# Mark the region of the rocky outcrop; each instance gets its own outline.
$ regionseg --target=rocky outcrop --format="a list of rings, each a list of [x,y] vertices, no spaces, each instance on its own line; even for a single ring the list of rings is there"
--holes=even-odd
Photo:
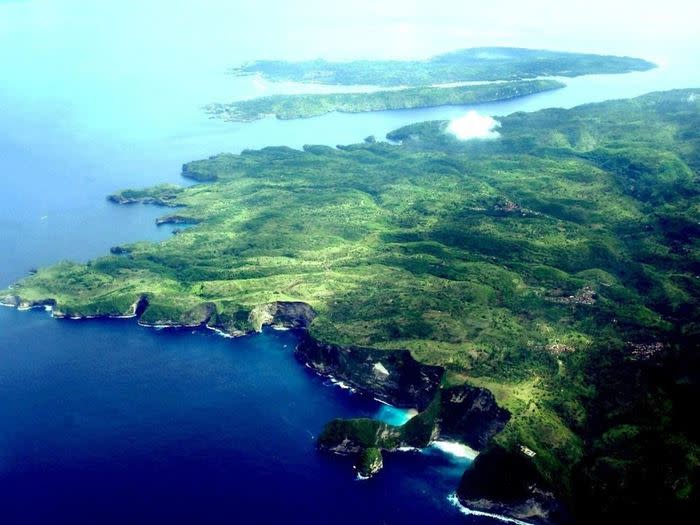
[[[210,169],[207,161],[200,161],[202,160],[183,164],[181,175],[186,178],[200,182],[213,182],[218,180],[218,174]],[[225,157],[222,155],[217,155],[209,158],[208,160],[211,161],[220,157]]]
[[[340,455],[351,455],[359,453],[363,449],[373,447],[391,450],[401,445],[401,429],[373,419],[363,418],[356,419],[336,419],[329,422],[324,428],[317,441],[318,448]]]
[[[137,300],[132,306],[131,314],[135,317],[141,317],[149,305],[149,300],[147,295],[143,294]]]
[[[26,300],[17,295],[7,295],[0,300],[1,305],[17,308],[23,310],[38,308],[54,307],[57,302],[53,299],[49,298],[33,300]]]
[[[319,437],[317,444],[320,450],[344,456],[355,456],[355,467],[361,477],[368,478],[374,475],[383,468],[382,450],[394,450],[398,447],[406,445],[402,427],[396,427],[376,420],[364,418],[345,420],[337,419],[328,423]]]
[[[21,300],[19,296],[15,295],[6,295],[0,300],[0,304],[4,305],[5,306],[12,307],[16,308],[19,307]]]
[[[159,195],[140,195],[136,192],[131,192],[127,191],[107,196],[107,200],[115,204],[121,205],[142,204],[166,207],[180,207],[174,200],[178,193],[170,194],[166,193]]]
[[[569,515],[541,477],[531,458],[520,452],[509,452],[498,446],[494,446],[476,458],[471,468],[465,471],[457,491],[457,496],[461,504],[470,509],[508,517],[540,525],[561,525],[570,522]]]
[[[375,447],[371,447],[365,449],[360,453],[356,464],[356,468],[360,477],[364,478],[369,478],[377,474],[383,467],[383,459],[381,450]]]
[[[483,450],[488,444],[491,438],[503,429],[510,418],[510,412],[498,406],[492,393],[486,389],[465,385],[441,390],[440,413],[438,423],[439,435],[446,438],[458,440],[468,445],[475,450]]]
[[[49,298],[40,299],[28,301],[21,301],[18,307],[20,309],[28,309],[39,308],[54,307],[56,304],[56,300]]]
[[[317,315],[311,306],[304,302],[288,301],[277,301],[256,306],[249,311],[243,309],[220,312],[210,320],[208,327],[227,336],[238,337],[261,331],[265,325],[277,328],[306,329]]]
[[[464,501],[460,500],[461,504],[472,510],[523,521],[529,524],[538,525],[561,525],[569,521],[562,521],[560,505],[553,493],[541,490],[534,486],[529,496],[518,501],[509,503],[488,499],[474,499]]]
[[[130,254],[133,250],[129,247],[119,246],[114,246],[110,248],[110,253],[114,255],[126,255]]]
[[[187,225],[191,225],[198,224],[200,221],[197,219],[191,217],[180,215],[167,215],[169,216],[160,217],[156,219],[156,225],[172,224]]]
[[[308,327],[317,315],[315,311],[307,303],[290,301],[285,302],[278,301],[258,306],[250,312],[248,319],[250,323],[255,330],[259,331],[263,326],[268,325],[276,327],[299,329],[304,329]]]
[[[178,207],[177,198],[181,195],[183,188],[179,186],[168,184],[161,185],[146,189],[128,189],[108,196],[107,200],[113,203],[121,205],[128,205],[137,203],[169,207]]]
[[[140,317],[139,324],[146,326],[162,327],[183,328],[197,328],[206,326],[216,313],[216,305],[211,302],[207,302],[198,305],[191,309],[181,313],[173,319],[171,311],[167,315],[161,315],[157,306],[153,307],[149,307],[147,302],[143,313]]]
[[[144,294],[137,297],[135,301],[126,309],[120,309],[118,304],[114,304],[111,308],[97,307],[93,306],[87,310],[79,310],[57,306],[55,302],[52,312],[52,317],[59,319],[86,320],[95,319],[128,319],[140,317],[148,306],[148,297]]]
[[[300,361],[319,374],[336,378],[383,401],[398,407],[425,409],[433,399],[439,387],[444,371],[441,367],[422,364],[415,360],[407,350],[395,350],[391,351],[351,346],[345,347],[318,342],[307,334],[301,334],[301,340],[296,349],[295,354]]]
[[[493,436],[502,430],[510,418],[510,413],[497,405],[494,395],[486,389],[465,385],[456,387],[438,388],[431,402],[417,415],[400,427],[371,419],[336,419],[327,424],[319,437],[317,444],[320,450],[340,455],[355,457],[355,467],[361,477],[371,477],[383,467],[382,451],[393,451],[401,447],[423,448],[438,438],[452,439],[464,443],[477,450],[487,449]],[[521,519],[534,520],[533,523],[550,523],[550,517],[563,515],[556,499],[545,487],[530,457],[524,453],[512,455],[493,445],[485,454],[485,460],[481,460],[465,473],[458,494],[460,501],[471,509]],[[331,355],[334,360],[329,363],[342,363],[346,370],[355,366],[364,373],[376,372],[378,362],[385,369],[384,361],[373,362],[371,353],[366,354],[358,348],[356,359],[365,359],[360,365],[325,345],[308,342],[300,351],[305,359],[314,354],[316,359]],[[480,476],[488,477],[486,489],[479,484]],[[324,365],[315,361],[316,368]]]

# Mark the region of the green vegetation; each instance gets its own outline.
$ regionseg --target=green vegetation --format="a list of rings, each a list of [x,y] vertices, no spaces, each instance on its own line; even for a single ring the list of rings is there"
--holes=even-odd
[[[339,447],[350,452],[359,449],[373,448],[392,450],[402,446],[421,448],[428,446],[433,436],[434,429],[440,414],[440,398],[439,394],[426,410],[407,421],[404,425],[398,426],[391,425],[377,420],[367,418],[345,419],[336,419],[329,422],[323,430],[318,439],[319,448],[331,449]]]
[[[204,108],[211,116],[229,121],[248,122],[271,116],[281,119],[310,118],[335,111],[350,113],[386,110],[410,109],[451,105],[463,105],[499,101],[565,87],[563,83],[553,80],[524,80],[544,76],[563,76],[570,77],[595,73],[622,73],[647,70],[656,66],[646,61],[634,58],[558,52],[512,48],[474,48],[461,50],[418,61],[370,60],[336,63],[319,60],[302,62],[264,61],[254,62],[233,70],[236,75],[258,74],[275,81],[293,81],[348,85],[371,85],[404,88],[362,93],[342,93],[275,95],[223,104],[219,103],[210,104]],[[448,83],[508,81],[473,85],[452,86]]]
[[[138,202],[163,206],[173,206],[176,199],[182,190],[182,188],[178,186],[170,184],[164,184],[151,188],[134,190],[134,189],[125,190],[117,194],[111,195],[107,198],[111,201],[120,204],[129,204]]]
[[[280,95],[264,97],[227,104],[210,104],[205,109],[211,116],[230,121],[248,122],[273,115],[280,119],[309,118],[335,111],[351,113],[385,110],[408,109],[440,106],[473,104],[500,101],[565,87],[562,83],[552,80],[534,80],[452,87],[423,87],[365,93],[342,93],[320,94]]]
[[[399,447],[411,447],[422,448],[428,446],[433,437],[440,413],[440,393],[426,410],[412,418],[402,426],[394,426],[377,420],[365,418],[347,419],[336,419],[329,422],[324,428],[317,441],[318,447],[323,450],[329,450],[340,454],[356,456],[356,467],[361,476],[370,477],[383,467],[382,450],[394,451]]]
[[[322,448],[333,448],[341,445],[350,452],[356,449],[376,448],[393,449],[402,445],[401,428],[372,419],[363,418],[345,420],[339,419],[330,421],[326,426],[318,439],[318,445]]]
[[[572,77],[589,74],[622,73],[651,70],[655,65],[647,61],[636,58],[501,47],[484,47],[459,50],[436,56],[426,60],[359,60],[347,62],[330,62],[323,60],[296,62],[274,61],[256,61],[234,69],[233,73],[240,75],[258,74],[275,81],[290,81],[350,85],[413,86],[469,81],[516,80],[546,76],[559,76]]]
[[[380,449],[373,447],[365,449],[361,452],[357,466],[358,472],[361,475],[367,477],[374,475],[383,467],[383,461]]]
[[[513,415],[495,441],[508,452],[522,444],[535,452],[534,466],[582,515],[599,513],[633,522],[651,505],[660,512],[688,511],[698,502],[699,440],[693,416],[698,395],[698,344],[700,340],[700,185],[700,90],[683,90],[567,109],[553,109],[501,118],[500,139],[462,142],[445,132],[447,122],[413,124],[389,135],[401,145],[370,141],[340,148],[309,146],[302,151],[280,147],[220,156],[187,164],[184,174],[208,182],[179,190],[170,201],[199,223],[161,244],[135,243],[120,253],[83,264],[64,263],[27,277],[8,292],[31,302],[54,297],[57,311],[79,316],[127,311],[142,295],[149,301],[142,322],[185,320],[227,326],[231,331],[252,329],[251,310],[272,301],[305,301],[319,313],[308,330],[315,339],[342,345],[409,349],[419,361],[446,367],[446,386],[469,384],[488,388]],[[376,421],[366,434],[366,447],[376,447]],[[429,427],[416,420],[414,432],[421,437]]]

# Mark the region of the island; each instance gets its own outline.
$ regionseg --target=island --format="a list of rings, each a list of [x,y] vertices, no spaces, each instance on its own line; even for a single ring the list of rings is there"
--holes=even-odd
[[[452,105],[469,105],[507,100],[565,87],[563,83],[553,79],[536,78],[558,76],[571,77],[588,74],[623,73],[648,70],[656,66],[648,61],[636,58],[513,48],[492,47],[464,49],[433,57],[427,60],[362,60],[346,62],[330,62],[319,60],[302,62],[262,61],[253,62],[231,70],[237,76],[256,74],[273,81],[290,81],[327,84],[380,86],[388,89],[360,92],[289,94],[279,94],[226,103],[212,103],[203,108],[212,117],[229,121],[248,122],[271,116],[283,119],[309,118],[333,112],[355,113],[373,111],[425,108]]]
[[[271,116],[283,119],[309,118],[333,112],[354,113],[387,110],[412,109],[451,105],[463,105],[502,101],[565,87],[563,83],[553,80],[532,80],[449,87],[422,87],[393,90],[386,90],[364,93],[343,93],[276,95],[235,102],[228,104],[212,104],[205,106],[205,110],[210,116],[228,121],[247,122]]]
[[[387,403],[419,411],[400,428],[370,419],[332,420],[319,436],[319,450],[351,456],[360,476],[381,475],[382,457],[403,446],[422,447],[439,438],[460,441],[481,452],[455,489],[460,502],[469,508],[535,523],[639,522],[652,511],[672,521],[688,515],[697,505],[700,448],[694,417],[698,396],[700,321],[700,89],[652,93],[638,98],[502,116],[496,138],[459,140],[444,120],[414,124],[389,133],[390,142],[372,140],[345,146],[272,147],[220,155],[186,164],[182,173],[200,184],[121,192],[109,198],[116,203],[148,202],[165,207],[165,217],[192,225],[164,242],[128,244],[86,264],[66,262],[35,272],[0,294],[4,304],[21,308],[46,307],[58,318],[135,317],[145,326],[210,328],[228,336],[246,335],[270,324],[300,331],[295,356],[311,370],[340,380]]]
[[[273,60],[254,61],[232,69],[232,73],[239,76],[256,74],[273,81],[289,81],[344,85],[400,86],[426,86],[430,84],[478,81],[518,80],[552,76],[571,77],[592,74],[610,74],[649,70],[655,67],[653,63],[639,58],[506,47],[481,47],[457,50],[422,60],[358,60],[342,62],[333,62],[320,59],[296,62]]]

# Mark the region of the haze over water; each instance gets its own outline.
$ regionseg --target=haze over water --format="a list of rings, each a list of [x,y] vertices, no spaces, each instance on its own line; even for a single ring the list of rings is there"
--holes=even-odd
[[[207,103],[294,90],[294,85],[275,86],[252,77],[236,78],[224,74],[229,67],[258,58],[304,59],[321,56],[332,59],[363,57],[421,57],[458,48],[481,45],[510,45],[632,55],[658,61],[663,67],[647,73],[567,79],[568,89],[500,104],[479,106],[481,113],[499,114],[637,95],[650,91],[700,85],[700,73],[688,35],[698,10],[695,3],[664,4],[663,11],[650,2],[636,2],[634,8],[616,8],[614,2],[598,2],[606,9],[568,9],[566,13],[552,9],[553,2],[528,3],[528,9],[516,2],[467,10],[458,2],[383,2],[323,3],[263,2],[255,9],[240,10],[228,2],[208,0],[197,2],[86,2],[45,0],[0,2],[0,62],[4,81],[0,85],[0,168],[4,181],[0,201],[0,221],[5,249],[0,253],[0,286],[24,275],[29,268],[68,258],[84,260],[101,254],[115,243],[144,238],[165,238],[169,233],[149,227],[159,210],[135,211],[108,206],[103,196],[120,188],[182,181],[178,176],[182,163],[216,153],[283,144],[298,147],[308,143],[339,144],[357,142],[371,133],[379,137],[404,124],[420,120],[461,116],[465,108],[385,112],[355,115],[333,114],[314,119],[281,122],[271,119],[243,125],[206,119],[200,107]],[[656,22],[642,34],[634,27],[650,16]]]
[[[230,2],[65,2],[61,1],[0,1],[0,178],[0,289],[26,274],[30,269],[66,259],[85,260],[106,253],[110,246],[130,241],[168,238],[170,230],[153,225],[162,210],[143,206],[119,207],[108,204],[104,196],[118,189],[168,182],[187,183],[178,176],[182,163],[222,152],[269,145],[338,144],[356,142],[418,120],[455,118],[466,114],[466,107],[351,115],[333,114],[309,120],[227,123],[205,118],[202,105],[300,88],[225,75],[227,68],[257,58],[419,57],[468,46],[503,45],[638,56],[659,62],[661,68],[646,73],[566,79],[567,89],[503,103],[478,106],[480,114],[498,115],[637,95],[656,90],[700,86],[697,50],[686,44],[700,13],[692,2],[618,4],[598,1],[562,14],[553,2],[509,3],[466,9],[463,2],[319,2],[262,2],[244,10]],[[0,308],[0,507],[11,514],[8,523],[83,523],[279,521],[285,523],[392,523],[430,520],[442,523],[485,522],[485,518],[466,518],[446,502],[467,462],[436,452],[388,455],[384,473],[367,483],[355,482],[348,462],[315,454],[312,440],[329,418],[392,414],[375,403],[323,383],[293,361],[293,334],[272,332],[241,340],[226,340],[209,333],[155,332],[128,322],[57,322],[41,312],[23,313]],[[643,35],[637,29],[647,16],[657,22]]]

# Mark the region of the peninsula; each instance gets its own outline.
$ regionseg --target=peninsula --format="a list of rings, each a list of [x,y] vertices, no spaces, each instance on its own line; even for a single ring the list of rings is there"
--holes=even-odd
[[[296,357],[318,373],[332,375],[387,402],[421,411],[402,428],[371,420],[331,421],[318,441],[321,449],[353,456],[363,476],[382,469],[382,455],[402,445],[422,446],[439,437],[458,440],[482,452],[456,488],[460,501],[468,507],[541,523],[561,522],[570,514],[584,523],[603,519],[629,523],[653,509],[672,521],[690,512],[698,498],[699,443],[692,415],[697,394],[700,299],[700,90],[679,90],[577,107],[516,114],[501,118],[497,138],[460,141],[441,120],[410,125],[388,134],[393,143],[371,141],[345,146],[272,147],[220,155],[184,165],[183,174],[202,183],[187,187],[164,186],[112,195],[117,204],[142,201],[164,206],[163,221],[193,224],[165,242],[116,246],[111,254],[82,265],[68,262],[39,270],[0,294],[5,304],[24,308],[51,307],[55,317],[136,316],[143,325],[205,327],[240,336],[272,323],[302,329]]]
[[[337,93],[315,94],[279,95],[263,97],[226,104],[211,104],[205,107],[206,112],[213,117],[229,121],[247,122],[273,115],[279,119],[311,118],[335,111],[347,113],[354,113],[374,111],[423,108],[450,105],[467,105],[501,101],[565,87],[563,83],[553,80],[532,80],[449,87],[421,87],[393,90],[386,90],[364,93]]]

